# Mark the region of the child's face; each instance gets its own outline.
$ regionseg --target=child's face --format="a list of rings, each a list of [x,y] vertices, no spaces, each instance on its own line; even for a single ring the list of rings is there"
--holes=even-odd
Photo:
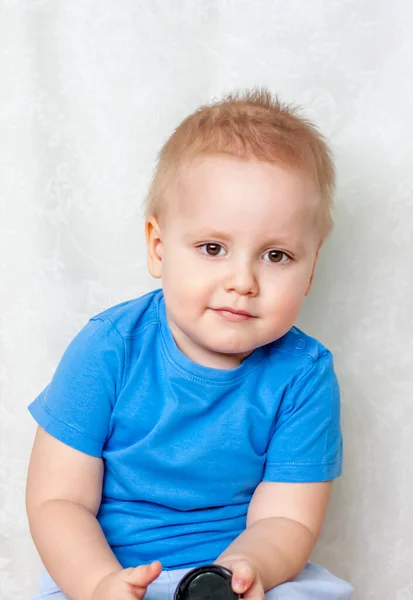
[[[304,297],[309,291],[320,242],[315,223],[318,198],[305,176],[280,166],[254,161],[246,161],[225,155],[202,156],[180,171],[178,181],[168,195],[166,213],[162,226],[154,217],[147,222],[148,258],[150,273],[156,277],[162,277],[168,320],[176,342],[181,351],[197,363],[217,368],[233,368],[256,348],[282,337],[294,324]]]

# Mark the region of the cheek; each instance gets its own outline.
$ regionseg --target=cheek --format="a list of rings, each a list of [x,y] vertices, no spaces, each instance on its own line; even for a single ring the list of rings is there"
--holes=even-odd
[[[208,260],[203,260],[194,249],[182,248],[171,252],[165,252],[165,257],[163,263],[163,268],[164,276],[175,281],[179,281],[181,285],[196,289],[208,286],[208,282],[212,279],[211,266]]]
[[[277,295],[267,309],[268,329],[276,333],[278,337],[288,331],[295,323],[302,307],[303,295],[291,294],[285,292]]]
[[[302,304],[308,284],[309,277],[306,272],[291,272],[283,274],[271,281],[271,285],[267,287],[268,301],[269,305],[277,312],[281,311],[285,314],[296,314],[299,310]]]
[[[209,295],[211,286],[211,278],[203,265],[187,252],[186,251],[176,252],[174,256],[169,255],[164,259],[162,280],[165,294],[169,296],[169,300],[180,310],[184,310],[190,307],[190,303],[197,300],[202,301]]]
[[[273,308],[276,314],[283,315],[287,319],[291,318],[295,318],[301,307],[303,300],[304,295],[293,294],[286,292],[281,294],[280,294],[274,299]]]

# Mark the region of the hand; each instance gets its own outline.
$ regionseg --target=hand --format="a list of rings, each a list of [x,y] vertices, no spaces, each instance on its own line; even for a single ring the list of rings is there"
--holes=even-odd
[[[216,563],[228,569],[233,572],[232,581],[232,589],[237,594],[242,594],[245,600],[263,600],[265,595],[263,585],[258,570],[255,566],[249,559],[242,557],[233,557],[229,556],[217,560]]]
[[[108,575],[101,580],[95,589],[90,600],[143,600],[148,586],[159,576],[162,570],[162,566],[159,561],[155,561],[149,565],[142,565],[135,568],[128,568]]]

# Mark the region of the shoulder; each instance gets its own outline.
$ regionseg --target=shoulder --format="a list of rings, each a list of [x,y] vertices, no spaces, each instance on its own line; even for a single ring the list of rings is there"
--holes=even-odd
[[[281,338],[269,344],[269,355],[273,358],[282,356],[293,361],[305,360],[314,363],[321,358],[327,356],[331,356],[331,351],[318,340],[310,336],[298,328],[294,326]]]
[[[146,294],[138,298],[129,300],[116,305],[105,310],[92,317],[89,322],[100,327],[101,330],[115,330],[120,337],[124,339],[138,336],[149,327],[158,323],[158,306],[162,296],[162,291],[158,289]]]
[[[273,372],[282,370],[283,378],[286,383],[293,383],[306,374],[318,370],[324,366],[333,369],[333,357],[331,351],[318,340],[298,328],[294,326],[281,338],[268,345],[267,350],[268,365],[270,372]]]

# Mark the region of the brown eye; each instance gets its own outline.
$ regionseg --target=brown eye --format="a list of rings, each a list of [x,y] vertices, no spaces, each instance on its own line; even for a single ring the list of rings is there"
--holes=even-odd
[[[201,246],[201,248],[204,252],[205,253],[210,256],[215,256],[213,257],[220,255],[222,249],[223,249],[221,245],[219,244],[212,243],[208,243]]]
[[[276,250],[272,250],[268,252],[264,255],[268,257],[267,261],[274,263],[283,263],[287,262],[289,258],[284,252]]]

